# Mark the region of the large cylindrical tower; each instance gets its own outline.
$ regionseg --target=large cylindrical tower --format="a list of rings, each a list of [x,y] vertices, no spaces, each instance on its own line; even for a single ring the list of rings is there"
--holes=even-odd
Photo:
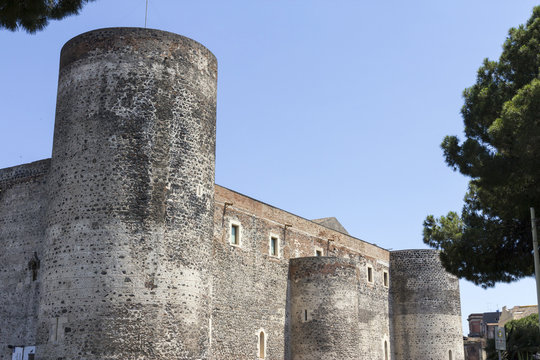
[[[215,57],[204,47],[191,39],[163,31],[135,28],[109,28],[89,32],[71,39],[62,49],[61,55],[53,152],[50,173],[45,252],[41,262],[43,285],[39,314],[37,359],[204,359],[209,358],[210,270],[213,217],[217,64]]]
[[[464,360],[461,318],[459,284],[457,278],[446,272],[440,261],[438,250],[404,250],[390,252],[390,291],[394,346],[394,360],[443,359]]]
[[[291,338],[290,342],[291,360],[332,359],[360,359],[358,315],[358,287],[359,271],[354,260],[330,257],[291,258],[289,268]]]

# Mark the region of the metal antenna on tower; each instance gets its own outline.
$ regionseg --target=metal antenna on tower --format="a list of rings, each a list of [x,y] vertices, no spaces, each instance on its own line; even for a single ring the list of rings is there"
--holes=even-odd
[[[148,0],[146,0],[145,16],[145,26],[144,26],[146,29],[147,25],[147,16],[148,4]]]

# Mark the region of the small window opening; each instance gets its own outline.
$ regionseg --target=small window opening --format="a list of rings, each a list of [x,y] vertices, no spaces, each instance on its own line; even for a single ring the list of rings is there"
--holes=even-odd
[[[383,283],[385,287],[388,287],[388,272],[385,271],[383,274]]]
[[[40,260],[38,257],[36,252],[35,251],[33,257],[28,263],[28,267],[30,271],[31,269],[32,275],[32,279],[33,281],[37,280],[37,276],[38,270],[40,267]]]
[[[270,255],[275,256],[277,256],[277,240],[279,240],[275,237],[271,237],[270,240]]]
[[[387,341],[384,341],[384,360],[388,360],[388,345]]]
[[[231,244],[235,245],[239,245],[239,226],[235,224],[232,224],[231,227]]]
[[[305,311],[304,309],[304,320],[307,321],[308,316],[307,312],[307,308]]]
[[[373,271],[372,267],[368,267],[367,270],[367,278],[368,282],[372,283],[373,281]]]
[[[59,321],[59,317],[55,317],[57,318],[54,318],[54,325],[53,323],[54,331],[53,340],[54,342],[58,341],[58,337]]]
[[[317,257],[321,257],[322,255],[322,251],[320,250],[316,250],[316,255]]]
[[[259,357],[260,359],[264,359],[265,357],[265,335],[264,331],[261,331],[259,335]]]
[[[449,351],[449,360],[453,360],[452,356],[452,352],[450,349]]]

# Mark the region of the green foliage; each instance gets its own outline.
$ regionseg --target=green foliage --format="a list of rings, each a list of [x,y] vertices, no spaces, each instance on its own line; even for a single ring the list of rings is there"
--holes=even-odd
[[[506,356],[508,360],[532,359],[534,354],[540,351],[540,332],[538,320],[538,314],[532,314],[522,319],[509,321],[505,326],[505,330],[507,335],[507,345]]]
[[[511,29],[503,47],[503,51],[498,61],[490,61],[486,59],[478,71],[476,83],[464,91],[464,105],[461,111],[464,122],[465,141],[461,142],[456,136],[447,136],[441,144],[447,165],[471,178],[460,217],[453,211],[438,218],[429,215],[424,222],[424,242],[434,248],[441,250],[441,260],[446,269],[460,278],[464,278],[484,287],[494,286],[496,282],[509,282],[534,274],[529,207],[534,206],[540,208],[540,6],[536,6],[527,24]]]
[[[46,27],[50,19],[58,20],[70,15],[78,14],[82,7],[88,2],[93,0],[0,0],[0,29],[3,28],[13,31],[18,30],[20,27],[30,33],[42,30]]]
[[[518,320],[513,320],[505,324],[505,331],[507,339],[506,344],[507,351],[502,351],[501,357],[505,360],[533,360],[533,355],[540,351],[540,332],[538,320],[538,314],[533,314]],[[498,353],[495,347],[495,341],[492,339],[488,339],[486,349],[487,360],[498,360]]]
[[[499,358],[498,356],[498,352],[495,347],[495,340],[493,339],[487,339],[487,344],[485,349],[484,349],[486,352],[486,360],[498,360]]]

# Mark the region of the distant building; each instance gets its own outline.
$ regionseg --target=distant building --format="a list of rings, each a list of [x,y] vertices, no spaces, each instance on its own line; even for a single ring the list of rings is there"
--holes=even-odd
[[[469,324],[469,332],[468,337],[481,337],[482,331],[482,324],[483,314],[481,313],[473,313],[475,314],[470,314],[467,320],[468,320]]]
[[[482,322],[481,327],[482,325],[482,334],[481,336],[486,338],[489,339],[494,339],[495,337],[495,332],[496,328],[498,325],[499,318],[501,313],[499,311],[495,312],[491,312],[485,313],[483,315]]]
[[[482,360],[486,358],[485,353],[483,349],[483,339],[479,337],[464,337],[464,354],[466,360]]]
[[[485,347],[487,343],[487,339],[493,339],[495,336],[495,329],[498,325],[499,319],[502,314],[498,311],[494,312],[478,313],[470,314],[468,318],[469,326],[469,332],[468,336],[464,338],[464,351],[466,360],[482,360],[486,359]]]
[[[485,348],[487,344],[487,340],[495,338],[496,327],[504,327],[507,322],[524,318],[532,314],[538,313],[538,306],[534,305],[528,305],[524,306],[515,306],[509,309],[504,305],[502,312],[496,311],[497,312],[476,313],[470,314],[467,319],[469,323],[469,333],[467,337],[464,337],[464,350],[465,360],[486,360],[486,355]]]
[[[503,308],[498,322],[498,326],[504,326],[508,322],[514,320],[518,320],[528,316],[534,314],[538,313],[538,305],[527,305],[525,306],[515,306],[509,310],[505,305]]]

